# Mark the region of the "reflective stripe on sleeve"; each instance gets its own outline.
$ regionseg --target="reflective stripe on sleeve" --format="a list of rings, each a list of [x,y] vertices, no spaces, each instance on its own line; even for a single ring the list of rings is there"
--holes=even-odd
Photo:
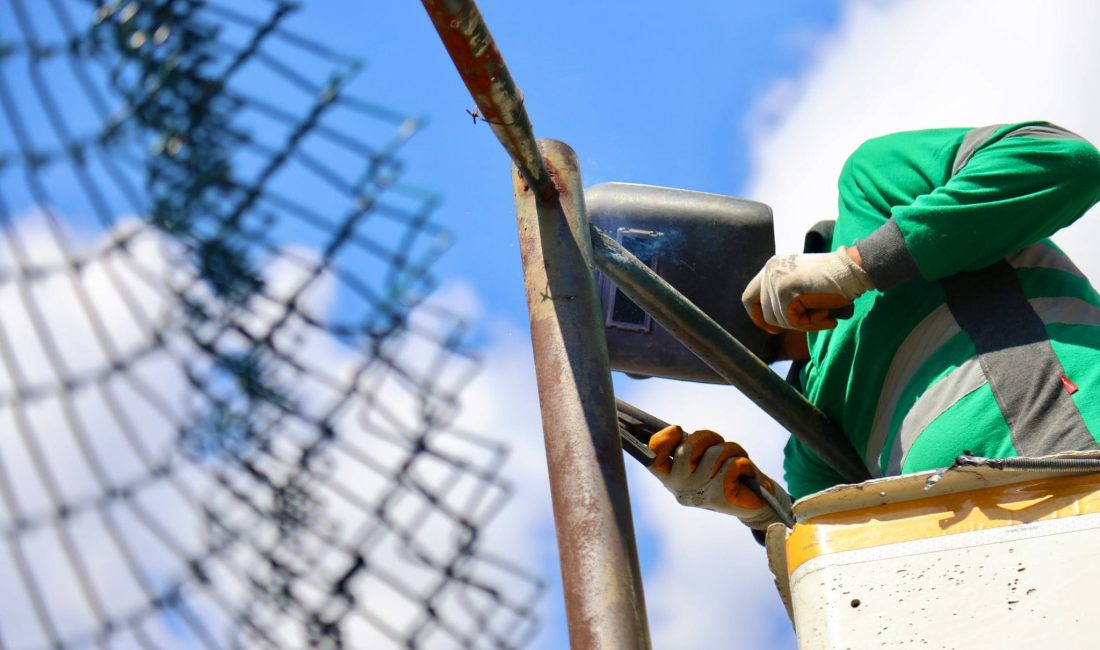
[[[951,176],[956,175],[969,161],[981,145],[1005,125],[998,124],[973,129],[967,133],[956,154],[952,168]],[[1003,138],[1022,137],[1027,137],[1043,139],[1084,140],[1082,137],[1057,125],[1047,123],[1019,127],[1004,135]]]
[[[1019,137],[1028,137],[1038,139],[1050,139],[1086,141],[1081,136],[1055,124],[1046,123],[1020,127],[1012,131],[1005,136],[1006,138]]]
[[[1005,126],[1004,124],[998,124],[972,129],[967,133],[957,152],[952,166],[951,177],[955,176],[969,161],[976,152],[978,147],[991,137],[996,131]]]
[[[1070,274],[1083,279],[1087,279],[1083,272],[1062,252],[1042,243],[1035,243],[1005,258],[1013,268],[1040,268],[1056,270]]]
[[[1064,297],[1046,297],[1031,299],[1029,302],[1044,324],[1058,324],[1100,326],[1100,309],[1080,298]]]
[[[1062,385],[1064,370],[1048,339],[1043,321],[1032,307],[1020,286],[1014,269],[1003,261],[977,271],[960,273],[942,280],[948,305],[958,324],[973,340],[980,362],[998,405],[1011,431],[1013,444],[1019,455],[1032,456],[1061,451],[1095,449],[1097,445],[1074,402]]]
[[[906,415],[892,444],[887,475],[899,474],[910,449],[921,433],[937,418],[969,394],[985,385],[987,381],[978,358],[974,356],[930,387],[917,401]],[[1100,309],[1079,298],[1065,297],[1046,297],[1029,300],[1030,305],[1045,325],[1054,324],[1084,325],[1100,327]]]
[[[915,327],[911,330],[894,355],[884,380],[876,406],[866,450],[865,461],[873,477],[882,477],[880,458],[888,436],[893,415],[904,389],[927,359],[962,330],[946,305],[942,305],[931,312]]]
[[[978,357],[973,357],[934,384],[924,393],[907,413],[893,442],[886,475],[899,475],[906,456],[919,435],[940,416],[964,398],[988,383]]]

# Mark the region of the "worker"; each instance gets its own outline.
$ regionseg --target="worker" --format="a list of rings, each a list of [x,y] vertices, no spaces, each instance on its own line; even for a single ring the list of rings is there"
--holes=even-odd
[[[1048,122],[1030,122],[970,129],[953,128],[896,133],[867,141],[848,158],[839,179],[839,212],[829,253],[774,256],[748,285],[741,300],[756,326],[781,337],[783,351],[795,362],[791,379],[809,400],[839,425],[875,478],[947,467],[962,453],[993,458],[1100,449],[1100,296],[1081,272],[1048,237],[1081,217],[1100,197],[1100,153],[1080,136]],[[737,480],[742,475],[755,476],[783,502],[790,498],[751,463],[744,449],[707,430],[686,435],[676,426],[661,430],[649,443],[659,459],[651,469],[683,503],[731,513],[758,530],[776,520],[770,510]],[[837,472],[792,436],[785,448],[784,472],[790,496],[797,498],[843,482]],[[850,304],[853,315],[840,321],[833,315]]]

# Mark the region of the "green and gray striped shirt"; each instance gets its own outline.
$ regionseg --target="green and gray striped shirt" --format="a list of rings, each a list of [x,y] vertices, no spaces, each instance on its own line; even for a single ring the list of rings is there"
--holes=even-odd
[[[809,335],[810,359],[800,376],[806,397],[841,425],[875,477],[946,467],[962,452],[995,458],[1097,448],[1100,422],[1100,296],[1085,277],[1047,237],[1076,220],[1100,198],[1100,154],[1091,144],[1066,130],[1042,121],[973,129],[940,129],[895,134],[867,141],[849,158],[839,179],[840,203],[832,247],[857,244],[877,289],[858,298],[853,318],[841,321],[834,330]],[[842,482],[837,473],[792,437],[786,448],[785,472],[789,490],[796,498]]]

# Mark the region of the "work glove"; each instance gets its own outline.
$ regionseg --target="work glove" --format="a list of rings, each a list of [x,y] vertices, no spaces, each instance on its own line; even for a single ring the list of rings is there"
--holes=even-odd
[[[869,275],[849,257],[846,246],[831,253],[773,256],[748,285],[742,296],[743,305],[755,324],[769,333],[777,334],[784,330],[817,331],[836,327],[836,319],[831,311],[851,305],[856,298],[874,287]]]
[[[756,478],[763,489],[775,495],[781,506],[789,511],[791,502],[786,492],[756,468],[743,448],[736,443],[724,441],[720,434],[707,430],[700,430],[686,436],[680,426],[672,425],[658,431],[649,441],[649,448],[656,453],[656,459],[649,469],[683,505],[704,508],[736,516],[749,527],[760,530],[779,520],[775,512],[738,479],[743,476]]]

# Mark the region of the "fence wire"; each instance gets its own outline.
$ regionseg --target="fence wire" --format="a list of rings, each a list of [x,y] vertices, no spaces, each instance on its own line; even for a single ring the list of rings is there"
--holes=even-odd
[[[463,323],[434,296],[429,267],[447,245],[447,235],[431,220],[436,198],[403,183],[398,148],[420,128],[417,120],[354,96],[349,89],[359,64],[286,28],[294,5],[269,1],[144,0],[98,6],[76,0],[5,0],[0,15],[0,648],[520,647],[533,635],[542,584],[523,569],[479,547],[479,534],[509,497],[499,473],[506,448],[454,426],[458,394],[477,365],[463,345]]]

